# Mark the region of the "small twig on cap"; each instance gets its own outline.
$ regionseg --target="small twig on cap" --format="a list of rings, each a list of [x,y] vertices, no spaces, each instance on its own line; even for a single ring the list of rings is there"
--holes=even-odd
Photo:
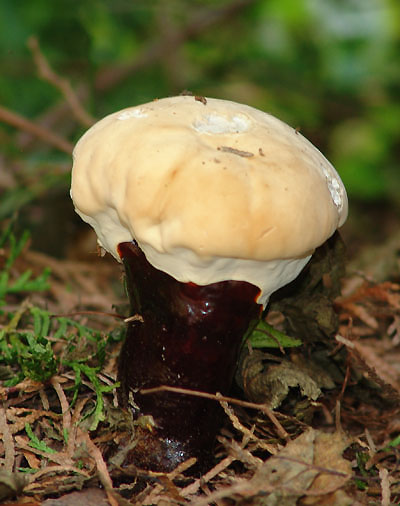
[[[195,96],[195,100],[200,102],[204,105],[207,105],[207,99],[203,96]]]
[[[234,154],[242,157],[249,158],[254,156],[254,153],[253,153],[246,151],[239,150],[228,146],[221,146],[217,147],[217,150]]]

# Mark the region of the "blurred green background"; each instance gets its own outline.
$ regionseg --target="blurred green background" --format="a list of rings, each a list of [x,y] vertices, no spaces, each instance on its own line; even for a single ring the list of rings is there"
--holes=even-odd
[[[32,230],[35,246],[57,255],[65,255],[67,242],[75,235],[79,220],[75,218],[68,196],[71,160],[67,145],[74,143],[90,124],[91,118],[97,119],[118,109],[189,90],[196,94],[235,100],[269,112],[301,130],[335,165],[349,192],[351,218],[346,228],[354,243],[367,237],[378,241],[391,234],[398,224],[400,211],[400,2],[395,0],[83,0],[1,0],[0,5],[0,42],[1,58],[0,91],[0,221],[18,213],[20,223]],[[80,106],[71,108],[59,86],[40,76],[34,56],[45,58],[59,79],[67,80],[87,115],[79,115]],[[60,149],[15,125],[7,116],[11,111],[37,125],[67,141],[65,149]],[[35,42],[27,43],[33,35],[40,45],[32,51]]]

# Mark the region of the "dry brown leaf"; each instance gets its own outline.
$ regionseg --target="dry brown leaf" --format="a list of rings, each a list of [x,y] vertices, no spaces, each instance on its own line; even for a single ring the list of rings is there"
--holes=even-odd
[[[259,469],[255,474],[250,483],[255,492],[271,492],[268,496],[263,499],[262,504],[266,506],[276,506],[274,505],[286,506],[295,505],[297,501],[307,490],[318,473],[317,469],[313,469],[314,449],[316,435],[316,431],[310,429],[291,442],[275,456],[267,460]]]
[[[400,394],[400,379],[398,371],[393,367],[388,364],[386,360],[384,360],[377,355],[374,349],[358,341],[354,343],[354,348],[358,353],[359,355],[369,368],[373,369],[378,377],[385,383],[389,385],[393,388]]]
[[[6,416],[9,422],[8,427],[11,433],[11,434],[15,434],[25,429],[26,423],[32,424],[42,417],[47,417],[57,421],[61,419],[61,415],[58,414],[51,411],[38,410],[32,409],[11,407],[6,410]],[[1,433],[0,437],[2,437]]]
[[[29,477],[21,473],[9,472],[0,468],[0,501],[9,498],[20,495],[22,491],[29,481]]]
[[[113,491],[113,484],[110,476],[105,462],[101,453],[99,449],[93,442],[90,438],[89,434],[85,433],[78,427],[77,434],[77,441],[84,442],[89,453],[92,458],[95,462],[99,478],[103,486],[104,486],[108,501],[111,506],[118,506],[117,493]]]
[[[14,443],[9,426],[7,422],[6,411],[3,407],[0,407],[0,432],[4,446],[4,452],[5,456],[4,461],[4,470],[10,472],[13,470],[14,463],[15,457],[15,448]]]
[[[252,504],[266,506],[295,506],[300,498],[307,495],[320,497],[322,495],[332,494],[342,486],[351,476],[347,466],[347,462],[342,459],[341,454],[348,443],[346,438],[341,434],[324,434],[313,429],[309,429],[290,443],[276,455],[271,457],[261,465],[250,480],[236,480],[232,486],[212,493],[207,497],[193,501],[193,506],[205,506],[219,499],[238,496],[252,499]],[[315,489],[313,484],[319,476],[325,476],[324,484],[329,483],[325,490]],[[327,462],[326,466],[318,465]],[[330,455],[325,460],[325,454]]]
[[[324,496],[318,496],[317,498],[311,498],[317,500],[313,503],[305,502],[312,497],[308,496],[299,502],[299,506],[305,506],[310,504],[314,504],[318,506],[363,506],[357,502],[354,502],[354,498],[349,497],[344,490],[340,489]]]
[[[390,479],[388,470],[382,467],[379,471],[379,475],[381,482],[382,496],[382,500],[381,505],[384,506],[390,506],[390,500],[391,496],[390,487]]]
[[[288,395],[291,388],[299,388],[303,396],[315,401],[321,394],[321,390],[316,382],[302,367],[287,360],[282,360],[280,364],[273,364],[268,366],[265,371],[260,371],[256,368],[251,372],[247,372],[247,381],[245,385],[246,396],[255,402],[263,403],[267,403],[270,408],[275,409],[281,404]],[[254,351],[252,355],[256,354]]]
[[[343,452],[349,444],[349,440],[343,433],[339,432],[328,434],[318,432],[315,439],[314,448],[314,465],[320,468],[331,469],[343,474],[332,474],[322,473],[317,476],[313,482],[307,493],[308,496],[301,502],[305,505],[318,505],[327,504],[331,505],[344,506],[352,502],[337,502],[336,499],[332,502],[337,491],[342,488],[351,476],[351,463],[342,457]],[[315,497],[308,495],[311,491],[314,494],[321,494]],[[345,499],[341,494],[338,500],[345,501]]]
[[[65,452],[50,453],[31,447],[29,444],[30,441],[28,437],[17,435],[15,438],[16,447],[22,450],[25,450],[39,456],[45,457],[49,460],[52,461],[61,466],[73,466],[73,462],[68,456]]]
[[[28,378],[27,378],[23,380],[23,381],[12,387],[4,387],[0,390],[4,390],[6,394],[7,393],[11,393],[22,392],[26,394],[27,394],[40,391],[43,387],[43,384],[40,382],[38,382]]]
[[[40,459],[35,455],[31,452],[26,450],[23,450],[21,451],[24,457],[27,461],[30,468],[33,469],[40,469]]]
[[[77,492],[73,492],[69,494],[66,494],[57,499],[48,499],[42,502],[42,506],[77,506],[75,505],[84,506],[109,506],[106,495],[103,490],[91,488]]]

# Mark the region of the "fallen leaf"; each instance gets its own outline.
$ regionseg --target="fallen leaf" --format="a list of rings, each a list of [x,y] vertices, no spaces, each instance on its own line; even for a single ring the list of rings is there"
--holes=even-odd
[[[106,495],[104,491],[98,489],[90,488],[78,492],[74,492],[64,495],[57,499],[48,499],[42,502],[42,506],[77,506],[75,505],[84,506],[109,506]]]
[[[14,472],[10,472],[0,469],[0,501],[16,496],[21,494],[24,488],[29,482],[29,478],[25,475],[21,473]]]
[[[273,409],[277,408],[284,400],[288,395],[290,388],[299,388],[302,396],[315,401],[320,395],[321,391],[317,383],[309,374],[309,369],[305,369],[299,364],[294,363],[287,360],[281,360],[281,364],[275,364],[269,363],[265,366],[264,364],[266,355],[258,351],[254,350],[251,354],[244,359],[241,369],[243,387],[247,397],[254,402],[262,403],[266,403]]]
[[[309,429],[294,440],[289,442],[278,454],[271,457],[260,466],[250,480],[236,482],[230,487],[213,492],[206,499],[202,498],[192,504],[196,506],[204,506],[220,498],[238,496],[250,499],[253,506],[295,506],[302,497],[310,496],[318,501],[303,504],[322,504],[322,501],[331,500],[334,494],[352,477],[350,463],[344,460],[341,455],[343,451],[349,443],[348,439],[341,433],[325,434],[320,431]],[[324,503],[339,506],[346,506],[347,502],[339,503]],[[343,494],[339,497],[344,498]]]
[[[320,505],[324,504],[332,506],[344,506],[352,504],[352,499],[347,503],[343,494],[336,494],[345,484],[351,476],[351,462],[343,458],[342,454],[348,445],[350,441],[343,433],[339,432],[328,434],[321,432],[317,432],[314,444],[314,465],[320,468],[328,468],[337,472],[331,474],[325,473],[321,473],[316,477],[308,491],[308,493],[316,494],[320,491],[320,495],[314,496],[308,495],[301,503],[305,505]]]

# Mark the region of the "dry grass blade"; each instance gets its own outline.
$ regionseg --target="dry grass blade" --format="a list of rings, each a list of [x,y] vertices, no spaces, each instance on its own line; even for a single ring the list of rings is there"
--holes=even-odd
[[[188,496],[196,494],[202,485],[208,482],[217,476],[228,467],[231,463],[235,461],[235,456],[228,456],[221,461],[209,471],[200,478],[196,480],[192,483],[180,491],[180,495],[183,497],[188,497]]]
[[[69,431],[71,427],[71,420],[70,407],[64,392],[60,383],[56,377],[51,378],[51,383],[56,392],[60,402],[62,414],[63,422],[63,427],[64,431]]]
[[[10,434],[15,434],[23,430],[26,424],[27,423],[32,424],[38,420],[44,417],[50,418],[56,422],[60,421],[60,415],[52,411],[48,411],[18,407],[11,407],[6,410],[6,415],[9,422],[13,422],[9,426]]]
[[[390,506],[391,502],[390,481],[389,473],[387,469],[383,468],[382,467],[379,471],[379,476],[381,481],[382,497],[381,506]]]
[[[82,398],[77,400],[71,421],[71,429],[68,435],[67,454],[72,458],[75,451],[76,438],[78,429],[77,424],[80,418],[82,410],[89,399],[87,398]]]
[[[15,459],[15,448],[13,438],[9,427],[7,421],[6,411],[4,407],[0,407],[0,429],[1,439],[3,443],[5,452],[4,465],[4,469],[9,472],[13,471]]]
[[[273,455],[278,452],[278,448],[270,444],[266,443],[257,437],[252,430],[250,430],[243,425],[230,407],[226,401],[220,400],[220,403],[226,414],[229,418],[231,422],[235,429],[242,433],[247,439],[255,441],[258,447],[266,450]]]
[[[254,403],[224,396],[218,393],[216,394],[212,394],[205,392],[196,391],[188,389],[173,387],[167,385],[163,385],[158,387],[146,389],[143,389],[139,392],[144,395],[160,392],[171,392],[186,395],[191,395],[205,398],[218,401],[224,401],[244,407],[262,411],[271,421],[274,425],[280,437],[284,439],[290,439],[289,435],[279,422],[271,409],[267,405]]]
[[[84,433],[79,427],[77,435],[80,442],[84,442],[91,457],[94,459],[99,479],[104,487],[107,495],[108,500],[111,506],[118,506],[118,502],[114,495],[113,488],[113,484],[106,465],[100,450],[93,442],[90,438],[88,433]]]
[[[146,505],[157,504],[164,499],[168,501],[168,498],[172,498],[180,502],[181,496],[179,489],[174,485],[173,480],[175,479],[195,464],[197,460],[196,458],[190,458],[179,465],[171,472],[166,474],[162,473],[150,473],[150,475],[157,475],[162,484],[157,484],[144,498],[140,500],[140,505]],[[167,494],[164,493],[165,490]]]

